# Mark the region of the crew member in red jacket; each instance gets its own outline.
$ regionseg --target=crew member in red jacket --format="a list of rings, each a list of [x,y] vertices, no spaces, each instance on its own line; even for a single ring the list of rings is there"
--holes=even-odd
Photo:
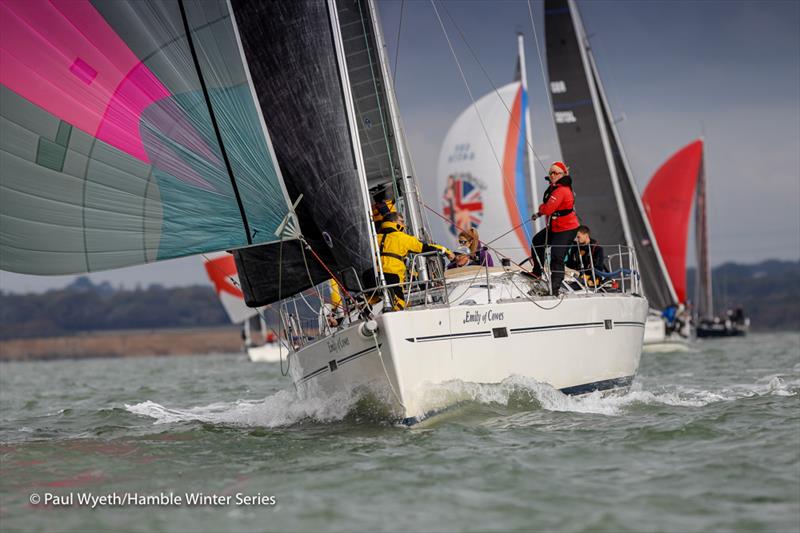
[[[579,225],[579,221],[574,209],[574,194],[572,188],[572,183],[568,168],[563,162],[557,161],[552,164],[549,170],[549,177],[550,185],[544,193],[543,202],[532,217],[534,220],[540,216],[548,216],[546,227],[535,235],[532,240],[532,262],[534,274],[541,275],[546,246],[551,246],[550,262],[551,278],[551,294],[558,294],[564,275],[564,264],[565,258],[576,236]]]

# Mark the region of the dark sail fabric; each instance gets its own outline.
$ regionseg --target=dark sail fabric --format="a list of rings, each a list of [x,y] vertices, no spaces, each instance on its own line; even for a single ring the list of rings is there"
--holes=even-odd
[[[245,0],[233,0],[232,5],[242,44],[265,121],[273,137],[273,145],[290,199],[294,202],[302,193],[303,197],[296,210],[302,232],[309,244],[334,273],[352,267],[359,275],[373,265],[367,217],[358,177],[327,4],[316,0],[294,0],[290,2],[260,2]],[[234,255],[246,303],[251,306],[265,305],[296,293],[330,277],[313,256],[294,240],[278,244],[236,250]],[[344,282],[352,288],[356,276],[345,276]]]
[[[266,130],[261,125],[226,0],[198,1],[144,1],[0,2],[0,269],[33,274],[64,274],[109,269],[277,240],[274,233],[289,210]]]
[[[656,248],[657,244],[645,221],[645,214],[639,199],[639,193],[632,179],[623,160],[623,154],[612,129],[612,125],[609,116],[609,109],[601,103],[601,107],[604,124],[608,133],[611,150],[618,179],[624,208],[627,215],[632,242],[639,265],[639,269],[643,274],[642,278],[644,291],[652,308],[663,309],[678,303],[673,297],[670,290],[671,280],[660,264]],[[595,77],[596,86],[601,87],[599,80]]]
[[[545,0],[545,26],[547,61],[554,116],[563,159],[569,165],[576,197],[576,208],[582,223],[591,228],[593,237],[603,244],[626,243],[626,239],[609,168],[601,139],[601,134],[574,24],[566,0]]]
[[[589,64],[585,62],[581,52],[583,35],[579,35],[568,0],[545,0],[545,25],[548,69],[554,114],[562,155],[570,168],[576,194],[576,208],[582,223],[590,227],[594,238],[605,244],[628,244],[624,224],[623,212],[627,217],[631,240],[629,244],[635,248],[643,276],[644,291],[653,307],[663,308],[673,303],[668,276],[661,267],[653,241],[647,228],[635,185],[625,166],[622,153],[616,141],[610,117],[610,112],[600,99],[594,97],[590,87],[590,77],[598,91],[602,89]],[[617,175],[621,201],[616,198],[611,163]],[[606,143],[611,154],[612,162],[606,157]],[[597,119],[596,109],[601,112],[601,123]]]

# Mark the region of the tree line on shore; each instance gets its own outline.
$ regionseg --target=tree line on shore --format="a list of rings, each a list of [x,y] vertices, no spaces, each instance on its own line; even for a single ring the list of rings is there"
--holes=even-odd
[[[108,283],[94,284],[86,277],[79,277],[68,287],[39,294],[20,294],[0,292],[0,339],[62,336],[91,331],[135,329],[186,328],[223,326],[230,323],[211,286],[195,286],[168,288],[158,285],[134,289],[114,289]],[[755,265],[727,263],[713,269],[715,311],[722,314],[726,309],[741,306],[751,318],[753,330],[800,330],[800,261],[769,260]],[[688,294],[693,296],[694,272],[690,270],[688,276]]]

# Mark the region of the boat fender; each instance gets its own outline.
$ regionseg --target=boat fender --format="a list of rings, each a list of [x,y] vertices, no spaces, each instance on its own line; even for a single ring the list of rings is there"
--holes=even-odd
[[[377,331],[378,325],[375,320],[369,320],[364,322],[358,331],[360,336],[367,338],[373,337]]]

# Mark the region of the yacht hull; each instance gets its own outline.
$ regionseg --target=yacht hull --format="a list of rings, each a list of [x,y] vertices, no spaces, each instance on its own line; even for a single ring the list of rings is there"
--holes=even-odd
[[[293,356],[293,375],[300,394],[328,396],[346,390],[365,388],[381,393],[391,404],[393,413],[406,424],[411,425],[460,401],[457,396],[437,393],[436,385],[454,381],[484,384],[498,383],[512,376],[524,376],[550,385],[570,395],[629,386],[638,369],[648,305],[644,298],[626,295],[598,294],[571,296],[563,299],[547,298],[534,302],[522,299],[479,305],[428,307],[378,315],[377,329],[373,335],[360,322],[297,351]]]

